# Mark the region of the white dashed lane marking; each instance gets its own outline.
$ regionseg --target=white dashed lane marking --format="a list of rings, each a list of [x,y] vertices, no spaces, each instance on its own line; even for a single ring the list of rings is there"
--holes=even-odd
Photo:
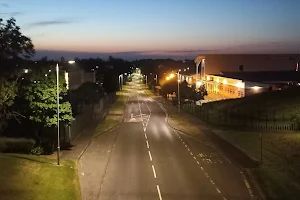
[[[160,189],[158,184],[157,186],[157,189],[159,197],[160,200],[162,200]]]
[[[152,161],[152,158],[151,153],[152,152],[148,151],[150,160]]]
[[[149,145],[148,140],[146,140],[147,147],[149,150]]]
[[[154,173],[154,178],[158,178],[156,176],[156,173],[154,165],[152,165],[153,175]]]
[[[219,194],[221,194],[221,190],[217,187],[216,187],[214,182],[210,177],[207,172],[206,173],[204,169],[201,165],[200,168],[208,179],[209,181],[214,187]],[[200,163],[194,155],[193,157],[193,152],[191,150],[178,134],[177,131],[175,131],[178,136],[179,137],[183,144],[190,153],[190,154],[197,163],[199,166],[200,164]],[[204,154],[201,153],[195,156],[202,158],[202,161],[207,161],[209,163],[214,163],[208,158],[209,159],[205,158],[208,155]],[[215,158],[217,154],[215,153],[212,154]],[[227,200],[226,197],[223,197],[223,200]],[[218,162],[220,163],[221,163],[223,162]],[[217,163],[217,162],[213,162],[216,163]]]

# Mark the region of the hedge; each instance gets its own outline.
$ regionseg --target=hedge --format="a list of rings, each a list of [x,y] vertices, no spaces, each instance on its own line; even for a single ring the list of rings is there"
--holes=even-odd
[[[22,153],[29,154],[31,150],[35,147],[35,142],[33,139],[19,138],[12,138],[0,137],[0,152],[5,153]]]

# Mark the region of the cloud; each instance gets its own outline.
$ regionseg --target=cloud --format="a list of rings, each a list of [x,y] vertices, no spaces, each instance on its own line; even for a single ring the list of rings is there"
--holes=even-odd
[[[2,3],[0,4],[3,8],[4,7],[8,8],[10,6],[6,3]]]
[[[28,24],[27,24],[26,28],[31,28],[42,27],[56,25],[63,25],[67,24],[74,23],[74,21],[68,20],[52,20],[48,21],[41,21],[35,22]]]
[[[24,14],[23,12],[3,12],[5,13],[0,13],[0,16],[7,17],[13,17]]]

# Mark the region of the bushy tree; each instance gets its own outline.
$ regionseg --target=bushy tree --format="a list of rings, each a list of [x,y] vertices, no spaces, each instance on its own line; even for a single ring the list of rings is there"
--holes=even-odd
[[[39,73],[32,76],[30,80],[30,83],[25,86],[25,92],[24,94],[29,106],[29,111],[28,115],[30,120],[41,125],[45,127],[50,127],[57,126],[57,98],[56,91],[57,93],[56,81],[56,77],[55,73],[51,73],[46,75],[43,73]],[[59,87],[59,114],[60,122],[63,122],[65,124],[70,124],[74,120],[72,114],[71,104],[64,99],[67,92],[67,89],[63,78],[64,76],[60,74]]]
[[[31,39],[23,35],[20,30],[20,27],[16,25],[16,21],[14,18],[10,18],[4,24],[2,19],[0,19],[0,61],[3,60],[9,59],[24,58],[28,59],[32,57],[35,53],[34,46],[32,43]]]
[[[12,109],[12,107],[14,103],[15,98],[17,95],[18,90],[18,86],[17,81],[10,81],[4,78],[0,78],[0,131],[1,131],[6,127],[7,123],[8,120],[13,118],[17,119],[18,116],[22,116],[20,114]]]

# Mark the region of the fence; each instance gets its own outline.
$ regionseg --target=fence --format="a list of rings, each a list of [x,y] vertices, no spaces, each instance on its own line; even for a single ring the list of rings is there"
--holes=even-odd
[[[186,103],[182,105],[182,109],[206,122],[206,123],[217,126],[228,127],[234,127],[238,129],[268,130],[276,130],[280,131],[285,130],[290,130],[294,131],[299,130],[298,125],[292,121],[290,116],[286,116],[285,110],[267,110],[269,109],[261,110],[252,110],[230,109],[215,109],[211,107],[207,106],[198,106],[193,103]]]
[[[79,114],[75,116],[75,119],[70,126],[61,126],[61,141],[66,143],[70,143],[70,141],[77,137],[83,130],[86,127],[92,122],[96,120],[96,121],[101,122],[104,118],[108,109],[113,102],[115,102],[116,98],[117,97],[115,93],[111,93],[100,100],[98,104],[84,105],[78,105],[77,109],[79,112]]]

